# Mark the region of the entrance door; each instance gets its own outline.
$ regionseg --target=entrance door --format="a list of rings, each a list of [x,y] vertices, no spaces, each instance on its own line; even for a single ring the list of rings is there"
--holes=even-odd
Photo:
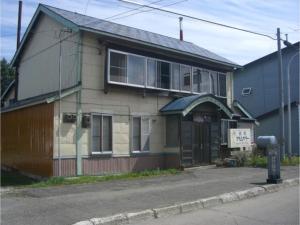
[[[186,167],[196,165],[202,165],[209,164],[211,160],[210,161],[211,156],[210,151],[210,123],[206,122],[199,123],[199,122],[186,121],[182,121],[181,130],[181,153],[182,165]]]
[[[182,166],[187,167],[192,166],[193,164],[193,157],[194,159],[193,152],[193,138],[194,134],[193,129],[194,122],[190,121],[182,121],[181,126],[181,156]]]
[[[199,154],[198,163],[201,164],[209,164],[211,160],[210,159],[210,123],[204,122],[202,123],[200,123],[199,130]]]

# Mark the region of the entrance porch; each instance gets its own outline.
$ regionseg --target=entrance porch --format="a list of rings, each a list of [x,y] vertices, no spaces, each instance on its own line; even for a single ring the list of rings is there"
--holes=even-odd
[[[221,123],[223,119],[232,120],[235,115],[229,107],[216,97],[207,93],[206,95],[197,95],[185,97],[175,100],[161,109],[161,111],[166,117],[166,129],[167,145],[171,145],[175,144],[179,148],[180,154],[180,165],[183,167],[188,167],[202,165],[208,165],[214,162],[216,159],[221,157],[222,141]]]

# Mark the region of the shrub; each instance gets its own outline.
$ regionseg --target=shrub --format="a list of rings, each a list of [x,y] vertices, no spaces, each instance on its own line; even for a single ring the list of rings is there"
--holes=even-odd
[[[299,165],[300,163],[300,159],[299,155],[298,157],[296,156],[294,156],[290,158],[286,157],[281,163],[281,165],[288,166],[292,166]]]
[[[245,166],[247,161],[249,160],[250,154],[249,152],[243,151],[239,151],[235,152],[232,156],[232,158],[236,160],[236,164],[237,164],[236,166],[240,167]]]
[[[262,156],[252,155],[253,156],[249,157],[245,163],[246,166],[261,167],[265,168],[266,166],[267,168],[267,157]]]

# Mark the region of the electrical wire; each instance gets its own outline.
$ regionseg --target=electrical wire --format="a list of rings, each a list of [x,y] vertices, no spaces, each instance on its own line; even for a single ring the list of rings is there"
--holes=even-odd
[[[99,21],[99,19],[96,19],[87,23],[80,25],[81,26],[86,26],[92,23],[97,22],[101,23],[102,22],[107,22],[104,20],[108,20],[114,18],[114,17],[123,15],[128,13],[131,12],[138,10],[145,7],[146,6],[142,6],[135,8],[119,13],[116,14],[105,18],[104,19],[100,19],[103,21]],[[164,1],[166,0],[157,0],[152,2],[149,5],[157,3]]]
[[[111,19],[113,20],[116,20],[131,16],[138,14],[147,12],[154,11],[154,9],[149,9],[151,10],[142,10],[138,12],[134,13],[128,15],[115,18]],[[165,5],[161,6],[162,7],[166,7],[171,6],[184,2],[189,1],[187,0],[181,0],[179,1]]]
[[[19,62],[22,63],[23,63],[36,56],[37,56],[42,53],[55,46],[61,42],[62,41],[66,40],[70,37],[79,32],[76,32],[72,34],[59,41],[58,41],[51,45],[45,48],[30,56],[29,56],[21,61]],[[127,11],[125,12],[119,13],[109,17],[105,18],[101,21],[99,22],[106,22],[107,19],[112,18],[116,16],[122,15],[126,13],[131,12],[142,8],[145,6],[141,7],[141,6]],[[79,25],[82,26],[86,26],[86,25],[96,21],[99,21],[99,19],[95,19],[95,21],[88,22],[87,24]],[[165,0],[158,0],[151,3],[152,4],[157,3]]]
[[[120,1],[128,3],[142,6],[147,8],[151,8],[151,9],[160,11],[175,15],[184,17],[195,20],[200,21],[211,24],[228,28],[236,30],[253,34],[269,38],[273,40],[276,40],[276,38],[272,37],[272,36],[254,31],[237,27],[216,22],[200,18],[183,14],[176,12],[160,8],[148,5],[140,4],[138,3],[125,0],[120,0]]]

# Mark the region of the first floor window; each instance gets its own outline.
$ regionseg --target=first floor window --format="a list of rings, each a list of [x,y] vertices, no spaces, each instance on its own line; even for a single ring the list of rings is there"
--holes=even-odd
[[[150,128],[151,130],[150,120],[148,117],[136,116],[134,116],[132,120],[132,151],[136,152],[149,151],[150,149]]]
[[[228,144],[228,135],[229,131],[227,130],[237,128],[237,121],[233,120],[222,119],[221,122],[221,144]]]
[[[179,124],[178,116],[174,115],[171,115],[166,117],[166,146],[169,147],[178,147],[179,145],[179,128],[178,124]]]
[[[92,133],[92,152],[94,153],[111,152],[112,150],[112,116],[104,115],[93,114],[92,117],[92,125],[91,129]]]

